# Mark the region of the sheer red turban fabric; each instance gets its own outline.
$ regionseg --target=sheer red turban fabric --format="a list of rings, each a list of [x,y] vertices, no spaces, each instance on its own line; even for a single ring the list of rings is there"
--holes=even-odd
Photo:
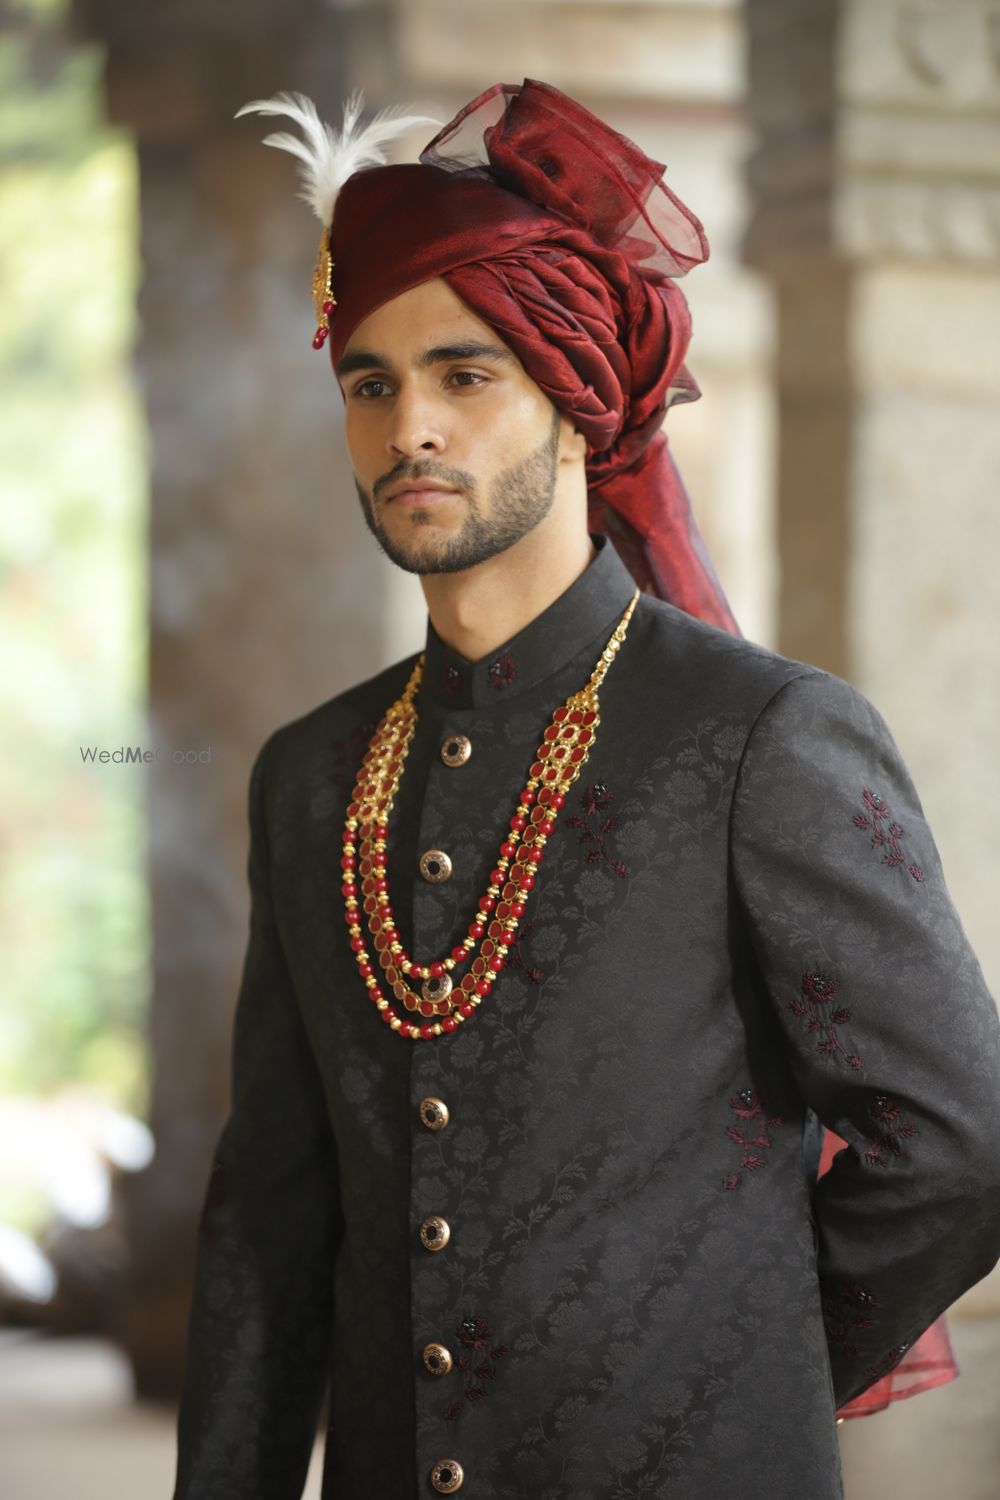
[[[535,382],[586,438],[590,530],[608,533],[642,588],[723,629],[738,633],[661,428],[668,406],[700,395],[684,361],[691,335],[690,311],[675,279],[707,258],[708,247],[701,224],[664,184],[664,167],[560,91],[533,79],[518,86],[496,84],[464,108],[425,148],[418,163],[367,168],[348,177],[336,199],[330,233],[334,298],[329,348],[335,366],[354,328],[376,308],[423,281],[441,276],[476,314],[493,326]]]

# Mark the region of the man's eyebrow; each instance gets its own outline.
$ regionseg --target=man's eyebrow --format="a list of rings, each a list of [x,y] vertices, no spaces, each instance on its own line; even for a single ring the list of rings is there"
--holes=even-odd
[[[501,345],[472,340],[466,340],[432,347],[422,352],[416,363],[423,369],[435,364],[477,359],[488,360],[498,363],[505,362],[515,362],[516,358],[512,352]],[[336,367],[336,375],[341,378],[361,370],[379,369],[388,371],[392,369],[392,362],[386,354],[367,350],[356,350],[344,355]]]

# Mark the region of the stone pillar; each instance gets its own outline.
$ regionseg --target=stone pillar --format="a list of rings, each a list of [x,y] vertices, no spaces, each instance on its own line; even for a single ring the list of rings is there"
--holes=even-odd
[[[845,674],[870,696],[885,716],[911,769],[940,846],[949,884],[995,994],[1000,992],[1000,932],[995,921],[1000,808],[993,779],[1000,746],[1000,590],[996,583],[1000,531],[994,480],[1000,464],[1000,44],[1000,9],[994,0],[749,0],[751,109],[760,140],[749,169],[754,205],[746,255],[774,281],[778,304],[780,649]],[[963,1300],[963,1309],[1000,1305],[1000,1280],[993,1278]]]
[[[141,333],[135,359],[149,423],[149,745],[211,752],[207,762],[149,767],[147,787],[149,877],[152,896],[153,986],[150,1016],[156,1156],[151,1168],[129,1184],[125,1205],[133,1262],[133,1282],[124,1332],[143,1394],[173,1394],[177,1387],[197,1216],[213,1144],[228,1106],[232,1011],[247,932],[247,780],[252,757],[272,728],[379,669],[399,651],[373,600],[382,596],[389,572],[364,528],[340,436],[341,401],[326,355],[312,351],[311,267],[320,226],[299,199],[292,158],[260,146],[268,123],[255,117],[234,122],[234,111],[249,99],[298,88],[335,112],[351,86],[353,58],[379,33],[382,6],[340,12],[319,0],[144,0],[76,0],[76,27],[105,45],[108,113],[135,138],[141,174]]]

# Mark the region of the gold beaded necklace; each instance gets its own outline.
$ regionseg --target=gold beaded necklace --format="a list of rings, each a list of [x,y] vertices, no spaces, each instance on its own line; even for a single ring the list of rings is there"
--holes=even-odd
[[[396,925],[388,887],[388,821],[418,718],[414,701],[422,676],[425,657],[421,654],[401,695],[378,724],[365,753],[347,812],[341,861],[346,922],[359,972],[382,1020],[402,1037],[417,1040],[448,1034],[473,1015],[503,969],[561,807],[587,759],[600,723],[598,690],[623,641],[640,592],[637,587],[585,686],[554,711],[506,831],[490,881],[464,939],[446,957],[425,965],[415,963],[404,950]],[[364,913],[384,983],[408,1011],[423,1019],[411,1021],[398,1015],[380,984],[361,929]],[[458,987],[452,981],[451,972],[468,961],[478,944],[479,950]],[[407,981],[422,981],[418,994]]]

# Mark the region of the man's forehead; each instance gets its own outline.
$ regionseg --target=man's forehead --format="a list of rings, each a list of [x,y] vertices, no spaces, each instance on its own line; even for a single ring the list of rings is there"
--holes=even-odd
[[[486,359],[496,363],[521,363],[493,327],[470,309],[440,277],[411,288],[377,308],[352,330],[336,369],[339,376],[361,368],[412,365],[424,366],[453,359]]]

